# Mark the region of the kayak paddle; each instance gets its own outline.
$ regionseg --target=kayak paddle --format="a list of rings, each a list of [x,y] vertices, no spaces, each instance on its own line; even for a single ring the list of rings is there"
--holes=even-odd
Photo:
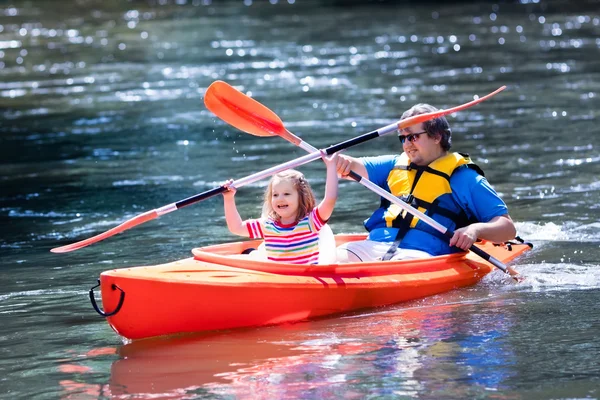
[[[225,122],[243,131],[256,136],[279,136],[300,147],[302,140],[285,128],[281,119],[271,110],[257,101],[242,93],[224,81],[215,81],[208,88],[205,94],[205,103],[206,107]],[[359,137],[368,136],[377,137],[389,133],[386,129],[394,127],[392,132],[412,125],[467,109],[488,99],[504,90],[507,86],[502,86],[493,92],[467,103],[447,109],[418,115],[404,119],[370,133],[365,134]]]
[[[225,82],[217,81],[209,86],[205,95],[205,104],[207,108],[224,121],[241,130],[256,136],[279,136],[310,153],[314,153],[317,149],[304,141],[286,129],[281,120],[274,112],[254,99],[242,93]],[[454,232],[370,181],[351,170],[349,177],[413,215],[441,233],[449,239],[453,237]],[[469,249],[518,281],[518,272],[474,245]],[[483,97],[466,104],[446,110],[439,110],[445,112],[439,116],[465,109],[487,99],[506,88],[503,86],[497,90]],[[419,122],[409,121],[412,117],[394,124],[403,127],[414,125]],[[431,119],[436,117],[426,118]]]
[[[107,231],[92,237],[70,244],[54,248],[49,251],[56,253],[62,253],[74,251],[105,239],[166,214],[184,207],[220,194],[228,190],[224,185],[138,215]],[[275,115],[263,105],[263,109],[252,109],[252,103],[248,103],[251,107],[242,109],[243,104],[227,103],[226,109],[232,110],[227,118],[238,121],[243,126],[254,128],[252,133],[260,136],[269,135],[282,135],[292,141],[295,136],[288,132],[289,136],[285,136],[285,129],[280,119],[270,119],[271,115],[265,118],[264,109]],[[350,147],[393,132],[399,129],[458,111],[473,105],[504,89],[504,87],[483,98],[449,109],[414,116],[391,124],[379,129],[342,142],[324,149],[325,154],[330,155]],[[316,151],[309,154],[240,179],[233,182],[230,186],[238,188],[291,168],[295,168],[320,158],[322,152]],[[224,87],[217,82],[212,83],[207,91],[207,95],[212,87]],[[245,117],[239,117],[237,112],[244,113]],[[234,122],[226,121],[236,127]],[[208,108],[213,111],[207,104]]]

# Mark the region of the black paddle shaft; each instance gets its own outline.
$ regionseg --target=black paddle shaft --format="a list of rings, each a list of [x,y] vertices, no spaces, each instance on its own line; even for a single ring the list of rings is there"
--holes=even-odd
[[[382,135],[379,130],[375,130],[377,131],[370,132],[362,135],[331,146],[325,149],[324,150],[328,156],[345,149],[378,137]]]
[[[330,155],[345,149],[365,142],[391,132],[392,130],[387,127],[382,129],[370,132],[331,146],[323,150],[328,155]],[[224,185],[219,187],[215,188],[179,201],[175,203],[176,210],[184,207],[220,194],[228,190]],[[305,162],[312,161],[309,160]]]

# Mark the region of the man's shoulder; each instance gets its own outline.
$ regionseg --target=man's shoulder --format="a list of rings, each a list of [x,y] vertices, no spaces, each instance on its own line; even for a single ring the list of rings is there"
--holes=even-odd
[[[486,178],[479,172],[478,167],[473,167],[467,163],[467,165],[463,165],[455,169],[451,176],[450,181],[451,185],[454,184],[471,184],[481,182]]]
[[[399,157],[398,155],[383,155],[379,156],[364,157],[360,159],[364,165],[368,169],[374,169],[385,168],[392,169],[396,164]]]
[[[400,156],[392,155],[381,155],[383,156],[367,157],[362,159],[362,163],[365,168],[368,175],[368,179],[379,186],[386,188],[386,180],[396,165],[396,159]]]
[[[485,176],[482,169],[477,165],[475,164],[465,164],[457,167],[454,171],[452,175],[453,176],[479,176],[483,177]]]
[[[383,163],[397,160],[400,156],[399,155],[389,154],[389,155],[369,156],[359,158],[362,160],[367,160],[373,162],[378,162]]]

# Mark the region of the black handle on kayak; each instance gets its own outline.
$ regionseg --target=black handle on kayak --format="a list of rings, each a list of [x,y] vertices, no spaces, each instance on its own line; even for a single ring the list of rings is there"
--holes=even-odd
[[[94,289],[100,286],[100,281],[98,278],[98,284],[89,290],[89,294],[90,300],[94,309],[95,309],[97,313],[104,317],[112,316],[118,313],[122,307],[124,302],[125,296],[125,292],[120,287],[115,284],[112,284],[111,287],[112,290],[117,290],[121,291],[119,302],[117,306],[114,311],[110,312],[105,312],[100,309],[95,299],[94,293]]]

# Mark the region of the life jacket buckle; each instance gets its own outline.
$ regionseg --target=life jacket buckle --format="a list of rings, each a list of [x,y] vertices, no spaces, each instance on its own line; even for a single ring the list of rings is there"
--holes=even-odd
[[[411,205],[415,198],[414,197],[412,194],[407,194],[409,195],[404,195],[400,197],[401,200],[406,203]]]

